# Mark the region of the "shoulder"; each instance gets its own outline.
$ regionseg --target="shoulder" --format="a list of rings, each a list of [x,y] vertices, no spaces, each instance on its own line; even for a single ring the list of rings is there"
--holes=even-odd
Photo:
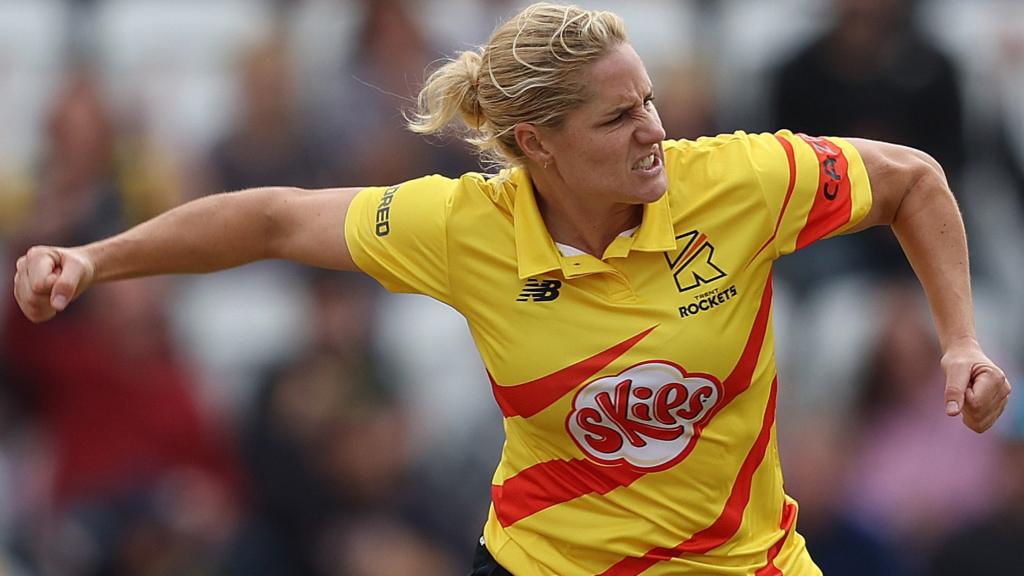
[[[737,197],[741,198],[750,195],[750,191],[760,186],[755,161],[757,153],[754,149],[761,146],[762,135],[752,135],[740,131],[732,133],[703,137],[692,140],[668,140],[663,143],[666,171],[669,183],[668,192],[671,204],[681,210],[694,209],[701,206],[707,207],[720,201],[736,202]]]
[[[380,190],[386,196],[394,195],[408,198],[413,202],[442,202],[450,206],[500,196],[500,184],[495,182],[493,176],[473,172],[469,172],[454,178],[437,174],[424,176],[389,186],[370,187],[366,190]]]
[[[516,179],[503,174],[488,174],[469,172],[454,178],[435,174],[414,179],[393,185],[366,188],[359,194],[358,205],[365,207],[366,217],[376,219],[381,226],[389,226],[395,218],[423,224],[431,220],[445,227],[462,225],[479,229],[492,219],[510,215],[516,188]]]
[[[769,139],[774,143],[775,137],[769,134],[751,134],[741,131],[731,133],[702,137],[695,140],[668,140],[663,143],[670,182],[680,179],[702,174],[713,175],[717,177],[738,175],[736,170],[743,166],[750,166],[752,154]]]

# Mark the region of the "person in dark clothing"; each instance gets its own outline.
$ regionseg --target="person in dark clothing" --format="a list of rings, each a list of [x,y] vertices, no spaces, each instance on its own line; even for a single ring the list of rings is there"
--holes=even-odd
[[[782,64],[775,75],[770,103],[774,124],[809,134],[832,134],[882,140],[924,150],[942,164],[954,191],[966,157],[960,79],[952,61],[921,34],[915,24],[914,0],[835,0],[833,24]],[[844,273],[905,274],[910,272],[897,242],[888,230],[872,230],[854,242],[844,239],[819,246],[781,264],[779,272],[799,289],[814,287],[820,278],[831,278]]]

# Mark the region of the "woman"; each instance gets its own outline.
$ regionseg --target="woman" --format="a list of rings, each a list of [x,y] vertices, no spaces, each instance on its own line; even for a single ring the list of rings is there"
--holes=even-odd
[[[665,140],[647,74],[615,14],[536,3],[499,28],[483,50],[465,52],[429,77],[410,123],[415,132],[438,132],[457,114],[469,128],[469,140],[508,168],[494,177],[470,173],[456,180],[432,176],[385,188],[318,190],[258,189],[195,200],[114,238],[77,248],[34,247],[18,263],[15,292],[23,311],[34,322],[49,319],[93,283],[149,274],[210,272],[263,258],[283,258],[329,268],[365,271],[391,290],[425,293],[451,305],[466,316],[505,418],[507,441],[492,486],[493,503],[477,558],[476,574],[819,574],[795,529],[796,503],[784,495],[774,433],[776,381],[770,324],[772,260],[818,239],[881,224],[892,225],[929,295],[944,354],[946,412],[980,433],[991,426],[1005,406],[1010,384],[975,341],[963,226],[939,165],[919,151],[877,142],[792,135],[729,135],[689,142]]]

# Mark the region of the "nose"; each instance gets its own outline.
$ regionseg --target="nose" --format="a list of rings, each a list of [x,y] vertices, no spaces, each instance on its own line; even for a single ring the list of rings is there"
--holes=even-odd
[[[656,109],[652,108],[646,114],[644,119],[638,128],[636,133],[636,137],[639,143],[645,145],[649,145],[661,142],[667,137],[658,113]]]

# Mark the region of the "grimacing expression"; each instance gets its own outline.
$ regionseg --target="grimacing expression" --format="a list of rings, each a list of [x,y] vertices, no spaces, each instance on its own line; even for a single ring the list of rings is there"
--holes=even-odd
[[[629,44],[624,43],[612,48],[585,70],[585,84],[590,92],[587,101],[568,114],[560,127],[548,131],[545,138],[560,178],[570,186],[573,192],[598,202],[617,204],[640,204],[655,201],[664,194],[668,186],[661,143],[665,138],[665,132],[654,104],[651,81],[639,56]]]

